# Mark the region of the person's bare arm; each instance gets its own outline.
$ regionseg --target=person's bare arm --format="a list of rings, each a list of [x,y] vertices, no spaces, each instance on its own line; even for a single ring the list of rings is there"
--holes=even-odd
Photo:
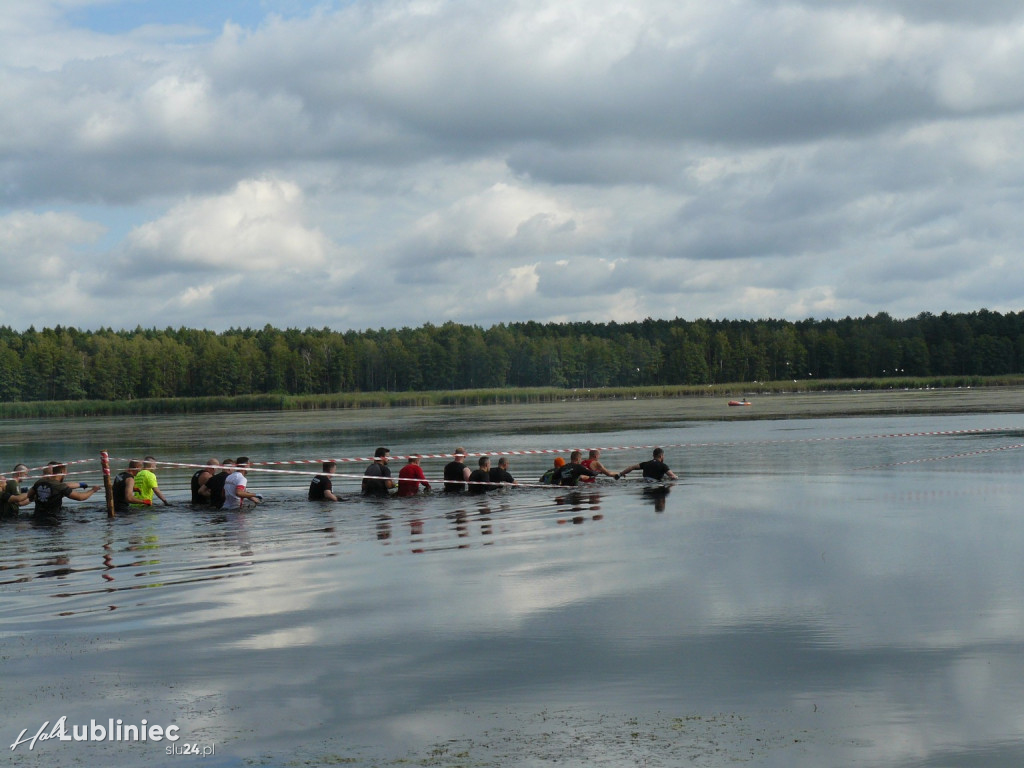
[[[125,501],[128,503],[137,503],[139,500],[134,497],[134,478],[130,476],[125,481]]]
[[[250,492],[246,487],[239,486],[236,490],[235,494],[241,499],[251,499],[255,504],[259,504],[262,500],[262,495]]]
[[[86,490],[80,490],[82,489],[72,491],[68,494],[69,498],[78,501],[84,501],[90,498],[95,493],[100,490],[100,486],[93,486]]]

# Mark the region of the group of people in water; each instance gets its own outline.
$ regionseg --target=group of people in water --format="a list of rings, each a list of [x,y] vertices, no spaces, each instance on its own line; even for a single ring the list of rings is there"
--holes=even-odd
[[[215,508],[228,510],[241,508],[245,501],[252,501],[255,506],[263,501],[263,495],[249,491],[247,474],[251,462],[248,456],[242,456],[235,459],[227,458],[222,461],[210,458],[203,468],[193,473],[190,483],[191,500],[194,505],[209,505]]]
[[[0,475],[0,512],[4,518],[17,518],[22,506],[34,503],[34,519],[49,519],[58,516],[65,498],[84,502],[102,487],[83,483],[66,483],[67,467],[62,462],[50,461],[43,475],[30,486],[24,485],[30,471],[25,464],[16,464],[10,478]],[[258,505],[264,497],[247,489],[247,480],[250,458],[244,456],[234,459],[211,459],[191,476],[191,503],[227,510],[240,508],[247,500]],[[655,448],[651,459],[614,473],[602,464],[599,449],[590,450],[585,460],[580,450],[571,451],[568,462],[560,457],[555,458],[553,466],[538,480],[540,484],[567,486],[594,482],[600,475],[618,479],[639,469],[646,480],[678,479],[665,463],[663,449]],[[520,485],[509,471],[509,458],[501,455],[493,467],[490,456],[480,456],[474,471],[463,462],[468,453],[459,446],[453,453],[453,460],[443,468],[442,490],[446,493],[483,494],[493,490]],[[362,476],[361,493],[365,496],[385,497],[389,496],[408,497],[433,490],[420,465],[420,457],[411,455],[394,480],[390,466],[390,449],[380,446]],[[114,476],[111,485],[115,513],[151,507],[157,498],[165,505],[171,504],[159,487],[155,472],[157,461],[152,455],[141,460],[131,459],[126,469]],[[332,482],[337,463],[328,460],[310,483],[308,497],[311,501],[339,501]]]
[[[655,448],[651,460],[632,465],[618,472],[613,472],[606,468],[600,460],[600,449],[591,449],[587,459],[582,459],[582,451],[578,450],[571,451],[568,463],[560,457],[554,458],[554,466],[540,478],[540,483],[573,486],[578,482],[593,483],[597,477],[602,475],[618,479],[636,470],[641,470],[645,480],[660,482],[666,477],[672,480],[679,479],[664,462],[664,449]]]
[[[45,474],[30,486],[22,485],[28,477],[29,469],[25,464],[16,464],[9,479],[0,474],[0,484],[4,488],[0,494],[0,515],[6,519],[15,518],[19,515],[21,507],[34,502],[34,518],[38,520],[52,519],[58,515],[65,497],[80,501],[88,500],[101,486],[89,487],[87,483],[66,483],[67,468],[62,462],[52,461],[47,465]]]
[[[85,502],[103,486],[65,482],[68,468],[62,462],[50,461],[45,468],[44,474],[29,487],[24,485],[30,469],[24,464],[16,464],[9,479],[0,473],[0,515],[5,519],[18,518],[21,507],[34,503],[33,520],[46,522],[58,517],[65,498]],[[193,474],[191,481],[192,502],[222,509],[240,508],[245,499],[257,504],[264,498],[247,490],[246,472],[250,462],[247,456],[221,461],[212,459],[201,469]],[[155,472],[157,459],[147,455],[143,460],[131,459],[126,469],[111,479],[111,494],[115,514],[153,506],[155,498],[168,507],[172,504],[160,489]]]
[[[588,459],[583,459],[581,450],[571,451],[568,463],[559,456],[554,461],[554,465],[538,480],[540,484],[574,486],[581,482],[593,482],[602,475],[618,479],[633,471],[641,470],[645,479],[659,482],[667,478],[673,480],[678,478],[665,463],[663,449],[655,448],[651,460],[632,465],[618,472],[612,472],[600,462],[600,449],[590,449]],[[476,469],[472,470],[464,463],[467,453],[463,447],[457,447],[452,454],[453,458],[443,469],[441,486],[444,493],[482,494],[498,489],[520,485],[509,471],[509,458],[501,455],[495,465],[491,466],[491,457],[486,455],[478,457]],[[390,449],[380,446],[375,452],[373,461],[365,470],[361,484],[361,493],[365,496],[387,497],[393,494],[399,497],[416,496],[421,490],[429,493],[432,489],[421,468],[419,456],[409,456],[396,481],[389,466]],[[336,470],[336,462],[324,462],[321,473],[311,480],[308,497],[312,501],[325,500],[338,501],[333,489],[332,477]]]

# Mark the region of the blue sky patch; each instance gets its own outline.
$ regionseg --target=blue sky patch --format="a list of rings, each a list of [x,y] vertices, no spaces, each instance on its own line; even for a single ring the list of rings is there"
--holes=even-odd
[[[285,17],[303,16],[315,8],[331,5],[322,1],[310,0],[179,0],[170,3],[164,0],[114,0],[77,9],[68,13],[68,19],[75,26],[107,34],[122,34],[147,25],[181,25],[202,27],[216,34],[229,21],[246,28],[257,28],[268,15],[275,14]]]

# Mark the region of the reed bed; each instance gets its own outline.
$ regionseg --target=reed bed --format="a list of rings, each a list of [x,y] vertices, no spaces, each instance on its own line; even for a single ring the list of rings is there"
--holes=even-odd
[[[551,387],[478,389],[412,392],[366,392],[305,395],[262,394],[258,395],[120,400],[78,400],[11,402],[0,403],[0,419],[179,414],[230,412],[309,410],[549,403],[574,400],[593,400],[755,396],[786,393],[897,390],[917,390],[1024,386],[1024,376],[945,376],[862,379],[798,380],[701,385],[645,386],[564,389]]]

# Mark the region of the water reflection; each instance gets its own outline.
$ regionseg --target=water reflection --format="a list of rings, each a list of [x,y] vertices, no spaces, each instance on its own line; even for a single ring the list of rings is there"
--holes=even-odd
[[[667,498],[671,490],[670,486],[663,484],[658,484],[650,487],[645,487],[642,491],[644,498],[649,501],[657,513],[662,513],[666,510],[667,502]]]
[[[36,578],[61,578],[75,573],[75,570],[70,567],[70,557],[66,555],[59,555],[47,560],[42,563],[43,569],[36,572]],[[59,566],[52,569],[48,566]]]
[[[0,527],[0,621],[5,660],[5,690],[20,703],[13,726],[37,726],[58,707],[80,720],[130,715],[178,722],[189,739],[217,741],[228,765],[353,764],[643,765],[912,766],[1015,764],[1024,749],[1024,533],[1018,511],[1024,480],[1003,451],[961,460],[953,469],[932,464],[853,473],[877,449],[853,441],[847,451],[792,445],[743,453],[744,462],[725,461],[726,448],[674,457],[687,482],[672,489],[615,481],[584,489],[517,489],[476,498],[441,496],[322,505],[284,498],[242,514],[178,508],[106,522],[98,509],[89,523],[45,530],[19,525]],[[114,766],[138,764],[141,750],[48,745],[51,765],[93,760]],[[886,461],[961,453],[939,436],[885,447]],[[812,436],[857,425],[798,425]],[[1002,445],[997,435],[973,440],[981,450]],[[891,431],[923,431],[916,425],[892,424]],[[765,439],[781,427],[761,424]]]
[[[577,525],[582,524],[588,520],[597,521],[603,519],[603,515],[587,513],[600,513],[601,492],[585,492],[581,490],[575,490],[566,494],[555,496],[554,503],[557,507],[564,508],[559,510],[560,514],[568,511],[569,517],[561,517],[556,521],[560,524],[571,523]]]

